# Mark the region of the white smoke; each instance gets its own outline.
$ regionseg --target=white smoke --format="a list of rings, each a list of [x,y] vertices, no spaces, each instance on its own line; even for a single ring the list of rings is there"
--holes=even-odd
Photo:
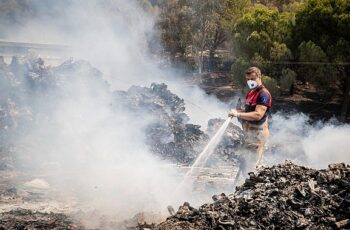
[[[326,168],[328,164],[335,163],[343,162],[349,164],[350,162],[350,142],[347,140],[350,136],[350,125],[337,126],[330,124],[326,124],[324,127],[312,130],[305,140],[303,140],[303,148],[308,158],[309,163],[311,167],[318,168]]]
[[[350,163],[350,153],[349,155],[350,144],[347,140],[350,134],[350,126],[337,123],[332,120],[325,122],[311,123],[309,117],[302,113],[298,114],[288,115],[278,113],[273,116],[270,131],[269,145],[270,150],[266,155],[268,162],[272,164],[279,163],[287,159],[315,168],[326,168],[328,164],[341,162]]]
[[[43,175],[50,183],[60,188],[63,194],[75,194],[92,206],[115,215],[120,219],[127,218],[140,211],[164,211],[167,204],[177,205],[184,201],[193,199],[178,191],[176,196],[172,194],[181,180],[174,169],[163,167],[164,163],[153,157],[149,152],[144,140],[144,128],[152,121],[145,112],[138,114],[131,113],[122,108],[116,112],[109,106],[117,104],[106,91],[106,87],[98,84],[86,76],[88,74],[82,66],[76,70],[66,73],[64,89],[64,93],[54,92],[37,96],[30,95],[33,105],[41,110],[42,115],[21,139],[16,140],[20,162],[35,175]],[[140,8],[135,1],[113,0],[96,1],[92,0],[76,0],[74,1],[32,1],[31,3],[37,14],[17,30],[8,30],[6,40],[25,42],[68,45],[70,49],[66,56],[86,60],[102,72],[104,78],[110,86],[110,91],[129,88],[132,84],[148,86],[153,82],[166,82],[171,90],[187,100],[186,107],[192,123],[204,125],[210,117],[226,117],[228,108],[214,97],[209,97],[196,87],[184,87],[183,82],[175,81],[176,75],[170,70],[161,70],[149,51],[147,39],[152,38],[154,19]],[[197,196],[192,200],[199,200]]]

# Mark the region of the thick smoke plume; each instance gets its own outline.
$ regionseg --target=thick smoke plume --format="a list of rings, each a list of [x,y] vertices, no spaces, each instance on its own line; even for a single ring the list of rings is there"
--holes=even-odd
[[[6,39],[30,42],[65,44],[71,46],[70,56],[86,59],[105,72],[106,81],[109,76],[108,84],[104,84],[89,76],[89,66],[85,64],[79,65],[74,69],[56,71],[62,75],[53,74],[61,84],[60,91],[45,89],[33,89],[29,83],[25,88],[24,93],[16,92],[19,98],[28,98],[28,104],[35,108],[38,115],[33,125],[24,130],[22,135],[14,140],[19,163],[35,175],[44,175],[50,184],[61,189],[62,193],[78,195],[87,204],[115,215],[119,218],[127,218],[141,211],[164,210],[167,204],[172,203],[166,195],[171,193],[177,183],[161,165],[159,161],[153,158],[144,142],[144,127],[149,121],[146,113],[134,114],[120,107],[118,112],[112,111],[118,104],[111,96],[111,91],[120,83],[119,79],[132,82],[139,77],[140,81],[148,79],[143,73],[150,74],[146,56],[147,50],[145,36],[149,28],[147,16],[135,4],[124,1],[86,1],[42,2],[32,1],[31,6],[37,14],[21,27],[21,31],[8,31]]]
[[[148,41],[157,37],[153,33],[154,19],[147,14],[133,1],[90,1],[75,0],[77,1],[27,1],[30,12],[27,19],[14,28],[5,27],[6,31],[2,38],[6,40],[37,43],[66,45],[70,48],[64,56],[90,61],[91,65],[81,62],[61,66],[52,73],[53,80],[61,85],[57,88],[34,88],[30,83],[22,81],[25,90],[16,92],[17,97],[26,99],[28,105],[37,111],[35,121],[13,140],[19,164],[25,169],[32,172],[33,176],[43,175],[50,184],[60,189],[62,194],[76,195],[86,204],[116,216],[121,219],[129,217],[140,211],[164,211],[168,204],[176,205],[185,199],[184,194],[171,195],[181,180],[172,169],[163,167],[165,163],[154,158],[150,153],[144,139],[145,128],[152,120],[145,111],[138,114],[133,113],[118,104],[111,95],[115,89],[126,89],[133,84],[149,86],[153,82],[166,82],[173,91],[189,101],[186,105],[192,122],[205,125],[210,116],[226,116],[227,107],[212,97],[208,97],[199,89],[178,87],[183,84],[174,80],[174,74],[170,71],[160,70],[157,62],[149,52]],[[96,73],[105,79],[105,84],[89,75],[91,66],[97,67]],[[212,109],[207,106],[212,105]]]
[[[348,163],[350,162],[350,154],[349,156],[350,142],[346,141],[346,139],[350,134],[350,129],[349,125],[344,125],[333,120],[326,122],[312,122],[304,113],[289,115],[278,113],[273,115],[271,125],[269,143],[269,149],[266,155],[269,163],[278,163],[282,162],[286,159],[290,159],[301,164],[316,168],[326,168],[331,163],[343,162]]]

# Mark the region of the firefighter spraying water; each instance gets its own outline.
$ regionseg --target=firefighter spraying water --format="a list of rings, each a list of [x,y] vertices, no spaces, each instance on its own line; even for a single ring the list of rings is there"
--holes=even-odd
[[[248,172],[261,165],[264,150],[267,139],[269,135],[268,124],[268,113],[272,104],[272,100],[270,92],[262,85],[261,76],[261,71],[256,67],[252,67],[246,70],[246,78],[248,86],[250,90],[247,95],[244,105],[243,106],[239,98],[236,108],[231,110],[228,115],[229,117],[219,129],[200,154],[189,170],[186,174],[183,181],[180,186],[180,187],[187,182],[188,178],[195,173],[196,169],[204,166],[217,145],[233,117],[237,117],[242,125],[244,135],[242,148],[240,149],[239,168],[234,183],[235,185],[237,183],[241,175],[248,175]]]
[[[261,72],[259,68],[255,67],[249,67],[245,73],[248,86],[250,90],[247,95],[244,105],[230,111],[228,115],[231,117],[237,117],[240,122],[241,122],[244,136],[241,150],[239,170],[235,179],[235,185],[242,174],[245,175],[255,167],[259,167],[262,163],[263,152],[264,152],[266,142],[269,135],[268,122],[268,113],[272,104],[272,98],[270,93],[263,85],[261,79]]]

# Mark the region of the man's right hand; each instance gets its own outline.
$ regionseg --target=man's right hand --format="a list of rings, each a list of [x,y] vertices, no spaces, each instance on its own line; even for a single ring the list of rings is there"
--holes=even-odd
[[[237,110],[236,109],[232,109],[229,113],[228,116],[231,117],[238,117],[239,115],[237,114],[239,114]]]

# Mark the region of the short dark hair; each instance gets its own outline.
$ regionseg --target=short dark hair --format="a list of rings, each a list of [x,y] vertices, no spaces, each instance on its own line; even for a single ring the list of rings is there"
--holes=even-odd
[[[246,75],[250,75],[252,73],[256,73],[257,77],[261,78],[261,70],[259,68],[255,67],[252,67],[248,68],[245,72]]]

